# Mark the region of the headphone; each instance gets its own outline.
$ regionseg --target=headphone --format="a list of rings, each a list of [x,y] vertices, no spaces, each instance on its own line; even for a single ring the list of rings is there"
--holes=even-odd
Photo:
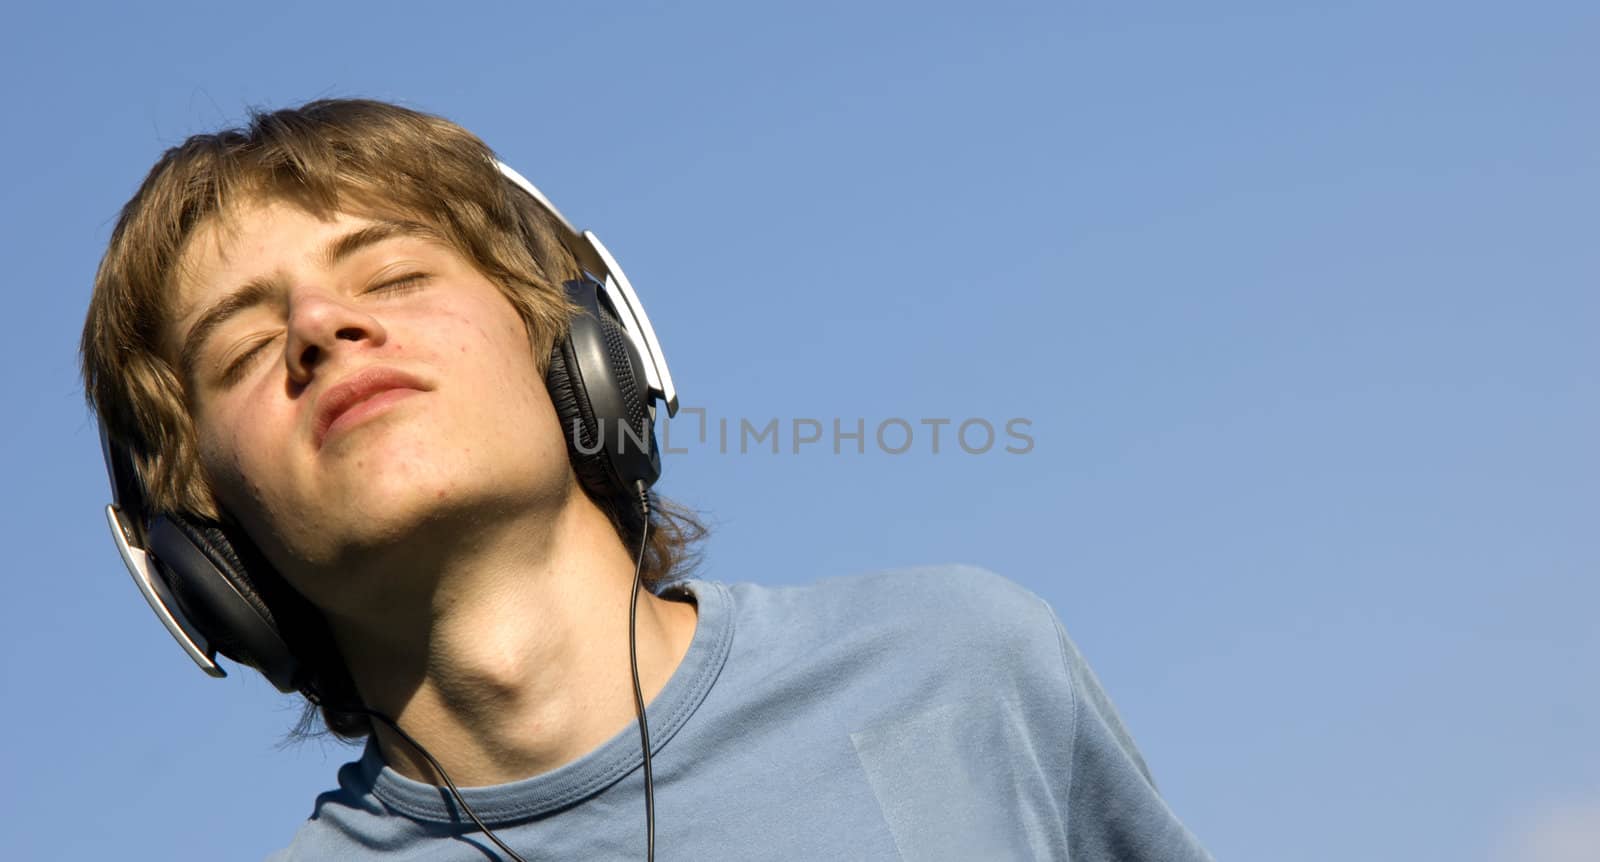
[[[185,513],[152,511],[127,448],[113,441],[101,421],[101,442],[114,499],[105,512],[116,548],[144,598],[173,637],[202,670],[215,678],[227,675],[215,660],[217,652],[260,671],[280,692],[306,691],[309,671],[300,656],[318,645],[307,640],[326,636],[313,607],[286,583],[243,532],[232,524],[201,519]],[[654,431],[657,400],[663,402],[670,417],[678,411],[678,398],[661,348],[644,308],[619,265],[593,231],[578,231],[529,180],[498,160],[494,163],[507,182],[531,197],[556,223],[561,241],[578,262],[582,278],[564,284],[567,296],[578,307],[567,334],[553,346],[545,381],[567,442],[569,459],[584,490],[600,500],[633,501],[659,478],[661,467]],[[620,506],[624,519],[648,517],[632,505]]]

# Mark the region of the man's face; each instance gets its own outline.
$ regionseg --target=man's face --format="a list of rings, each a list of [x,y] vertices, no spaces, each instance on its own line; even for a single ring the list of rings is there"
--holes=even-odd
[[[452,248],[401,223],[342,214],[325,221],[285,202],[243,204],[223,225],[214,219],[199,229],[184,252],[167,349],[184,366],[202,464],[221,505],[238,520],[296,587],[323,606],[361,600],[336,574],[437,533],[447,539],[463,523],[499,519],[564,500],[573,487],[563,437],[536,365],[523,321],[500,291]]]

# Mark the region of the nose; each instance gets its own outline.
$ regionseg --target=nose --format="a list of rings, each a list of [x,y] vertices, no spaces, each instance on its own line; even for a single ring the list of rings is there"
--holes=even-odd
[[[285,358],[290,379],[294,384],[302,386],[309,384],[317,368],[329,362],[336,354],[364,345],[368,347],[382,346],[388,335],[378,319],[342,297],[305,289],[291,295],[287,325]]]

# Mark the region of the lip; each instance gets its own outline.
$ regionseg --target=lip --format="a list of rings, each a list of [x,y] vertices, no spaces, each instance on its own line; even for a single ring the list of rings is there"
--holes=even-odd
[[[313,444],[319,450],[328,436],[381,411],[388,405],[416,392],[427,391],[432,388],[416,377],[396,369],[384,367],[371,367],[351,374],[321,394],[315,402],[315,420],[313,426]]]

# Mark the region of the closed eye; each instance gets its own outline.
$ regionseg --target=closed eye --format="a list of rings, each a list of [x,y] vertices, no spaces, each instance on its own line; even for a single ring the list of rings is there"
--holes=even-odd
[[[402,293],[420,288],[430,277],[424,273],[412,273],[383,282],[369,289],[368,293],[380,292],[385,293]]]
[[[255,342],[250,346],[224,369],[221,382],[225,386],[230,386],[238,382],[256,359],[266,354],[266,349],[277,337],[278,333],[271,333],[257,338]]]

